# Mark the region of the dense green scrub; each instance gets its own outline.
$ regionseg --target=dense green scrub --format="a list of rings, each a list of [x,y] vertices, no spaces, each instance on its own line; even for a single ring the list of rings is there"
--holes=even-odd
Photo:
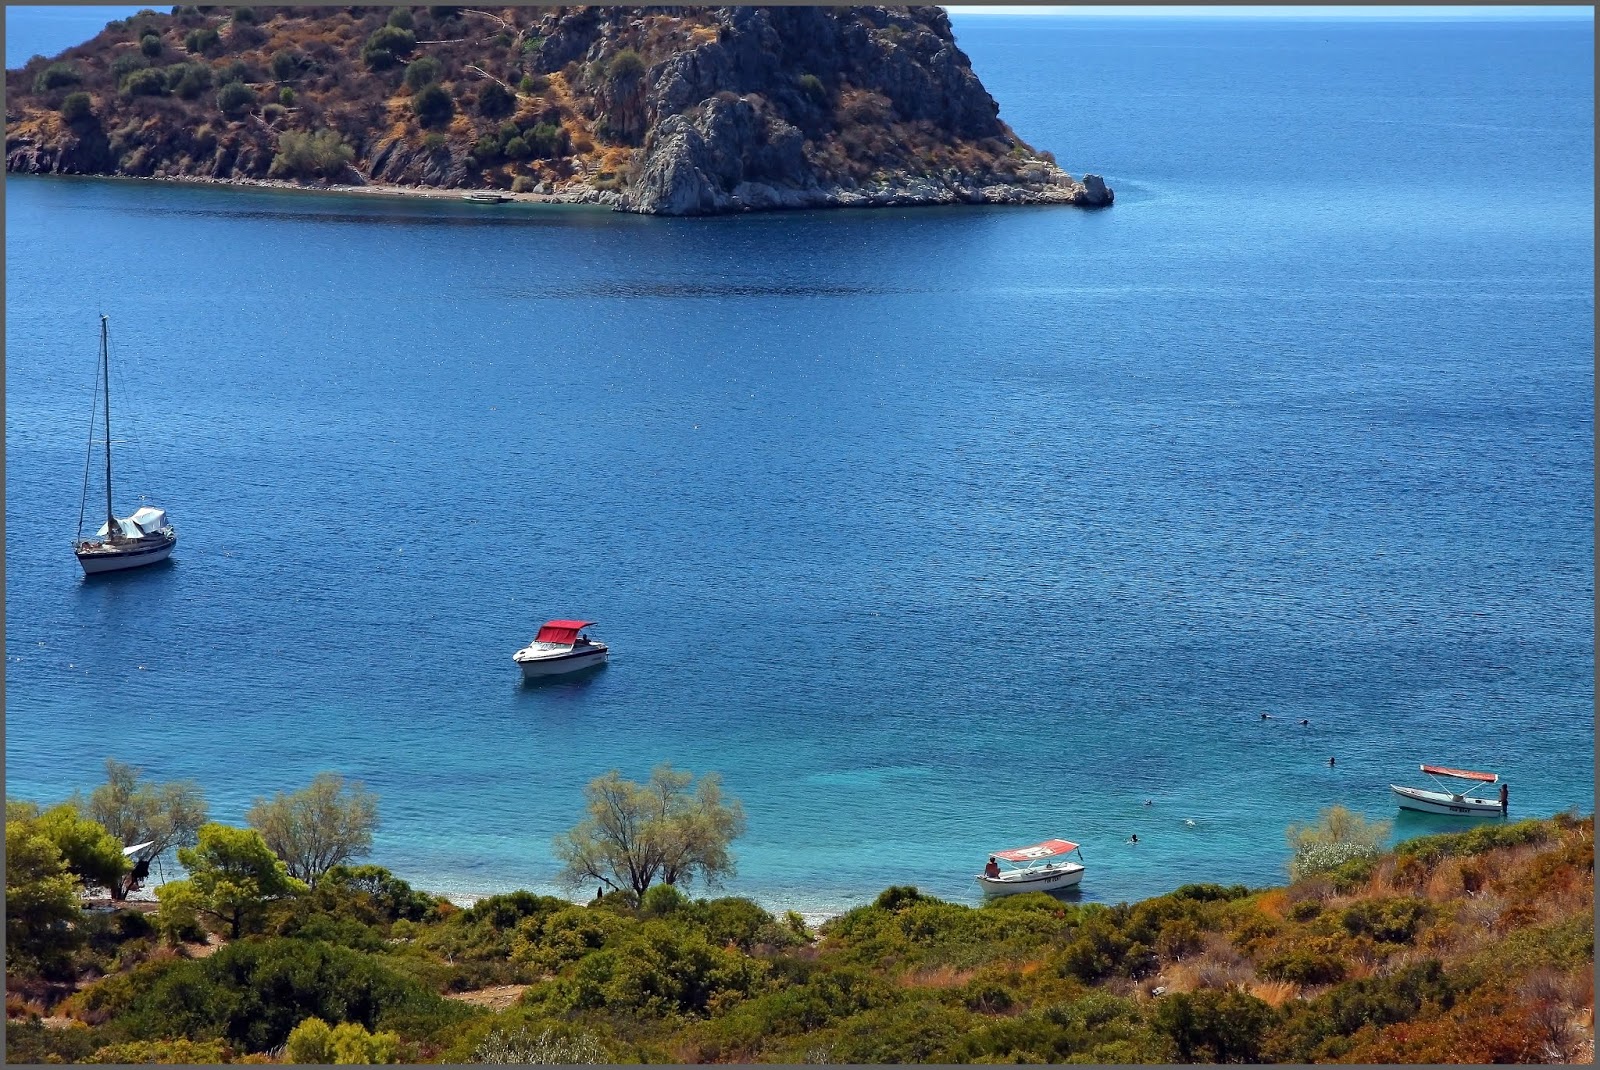
[[[1026,894],[974,909],[897,888],[811,932],[796,915],[780,918],[741,898],[692,901],[670,886],[610,895],[583,906],[519,891],[460,909],[417,892],[379,867],[336,867],[313,889],[273,900],[253,920],[254,931],[215,950],[128,913],[86,919],[68,971],[83,988],[9,968],[7,1058],[13,1061],[283,1060],[294,1050],[335,1050],[326,1039],[343,1022],[350,1049],[416,1062],[545,1056],[569,1061],[1002,1062],[1476,1062],[1584,1060],[1592,1052],[1593,820],[1559,817],[1428,838],[1274,890],[1194,884],[1139,903],[1103,907]],[[527,986],[498,1012],[456,997],[495,985]],[[289,1044],[290,1033],[311,1017],[310,1042]]]

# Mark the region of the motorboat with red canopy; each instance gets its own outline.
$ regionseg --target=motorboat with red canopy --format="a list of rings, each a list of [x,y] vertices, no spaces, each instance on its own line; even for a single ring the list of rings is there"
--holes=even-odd
[[[1033,845],[994,852],[984,873],[975,876],[986,897],[995,897],[1034,891],[1055,891],[1071,887],[1080,883],[1086,868],[1080,863],[1067,860],[1065,856],[1075,853],[1082,859],[1078,844],[1061,839],[1050,839]]]
[[[576,620],[550,620],[541,627],[531,644],[513,654],[513,660],[520,666],[525,679],[571,672],[597,666],[607,661],[609,648],[606,644],[591,639],[582,631],[597,622]]]
[[[1398,798],[1400,808],[1425,813],[1481,817],[1496,817],[1504,815],[1504,808],[1498,798],[1485,799],[1466,795],[1472,784],[1492,784],[1500,781],[1498,774],[1423,764],[1418,768],[1444,790],[1435,791],[1391,784],[1391,790]]]

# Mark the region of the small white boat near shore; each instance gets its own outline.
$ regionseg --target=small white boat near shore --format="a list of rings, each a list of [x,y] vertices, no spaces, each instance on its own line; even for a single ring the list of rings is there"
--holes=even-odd
[[[1503,817],[1506,809],[1500,798],[1481,798],[1467,795],[1465,786],[1458,791],[1456,782],[1492,784],[1499,781],[1498,774],[1427,765],[1419,765],[1420,770],[1431,777],[1444,790],[1431,790],[1391,784],[1391,790],[1398,798],[1398,807],[1418,812],[1444,815],[1478,817]]]
[[[596,623],[591,621],[563,620],[550,620],[542,626],[532,643],[513,654],[513,660],[520,666],[525,680],[573,672],[598,666],[607,660],[609,649],[605,643],[591,640],[582,630]]]
[[[462,199],[468,203],[483,204],[499,204],[509,202],[512,198],[508,195],[493,191],[474,191],[462,194]]]
[[[975,876],[986,897],[992,898],[1035,891],[1054,892],[1077,885],[1083,878],[1086,867],[1063,857],[1076,852],[1082,858],[1078,843],[1052,838],[1036,845],[994,852],[985,873]]]

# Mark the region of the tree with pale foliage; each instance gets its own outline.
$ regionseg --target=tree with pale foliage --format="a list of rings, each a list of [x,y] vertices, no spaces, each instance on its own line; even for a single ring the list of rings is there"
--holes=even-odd
[[[108,758],[106,762],[107,781],[93,790],[86,802],[75,795],[73,803],[90,818],[101,825],[122,847],[148,842],[152,845],[140,853],[144,859],[155,860],[171,848],[194,846],[198,831],[208,820],[208,808],[199,784],[189,780],[154,783],[141,780],[143,769]],[[123,899],[129,890],[126,878],[111,888],[113,899]]]
[[[1334,869],[1346,862],[1377,857],[1381,852],[1392,831],[1391,821],[1383,820],[1370,820],[1339,805],[1334,805],[1322,811],[1316,824],[1293,824],[1285,831],[1292,853],[1288,866],[1291,879],[1297,880]]]
[[[745,829],[745,815],[739,800],[722,797],[720,777],[712,772],[699,779],[664,764],[656,768],[645,785],[625,780],[616,769],[590,782],[586,789],[588,817],[554,841],[555,854],[566,864],[561,879],[570,888],[595,880],[615,890],[630,890],[639,897],[657,880],[669,885],[687,884],[697,879],[713,888],[735,873],[736,867],[728,847]]]
[[[289,874],[313,886],[330,867],[370,854],[373,834],[379,824],[376,794],[366,791],[360,781],[347,782],[338,773],[326,772],[317,775],[306,789],[291,794],[279,793],[270,800],[258,798],[245,816],[249,825],[259,831],[270,849],[287,865]]]
[[[270,901],[306,891],[306,885],[290,875],[284,863],[273,852],[258,831],[210,823],[199,829],[197,845],[178,849],[178,860],[189,870],[190,878],[161,885],[157,892],[166,929],[176,932],[184,920],[206,914],[226,927],[230,939],[238,939],[260,919]]]

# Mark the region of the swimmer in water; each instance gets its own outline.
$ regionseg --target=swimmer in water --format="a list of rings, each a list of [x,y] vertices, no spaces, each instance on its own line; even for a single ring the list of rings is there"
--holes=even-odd
[[[1266,712],[1262,712],[1260,716],[1260,720],[1266,720],[1270,719],[1270,715]]]
[[[1185,825],[1188,827],[1195,827],[1197,823],[1192,819],[1185,819]]]
[[[1327,764],[1331,767],[1336,766],[1336,761],[1334,757],[1330,757]]]
[[[1126,842],[1129,844],[1138,844],[1139,840],[1136,834],[1132,834]]]
[[[1303,719],[1298,723],[1302,726],[1308,726],[1310,722],[1308,719]]]

